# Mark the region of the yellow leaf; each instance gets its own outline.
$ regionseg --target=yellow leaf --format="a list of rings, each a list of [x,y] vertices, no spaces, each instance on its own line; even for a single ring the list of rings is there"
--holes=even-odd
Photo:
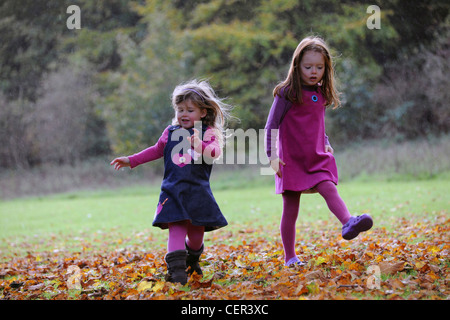
[[[166,282],[158,281],[153,288],[152,291],[157,292],[159,291],[164,287],[165,283]]]
[[[241,260],[237,259],[235,262],[235,265],[240,268],[244,268],[245,266],[245,265]]]
[[[419,261],[415,263],[415,267],[418,269],[422,269],[426,264],[427,263],[423,261]]]
[[[315,263],[317,264],[315,265],[323,264],[321,263],[326,263],[327,261],[327,259],[321,256],[317,258]]]
[[[144,280],[145,281],[140,282],[137,288],[138,292],[147,291],[145,290],[150,290],[152,287],[152,282],[148,282]]]
[[[440,251],[439,247],[435,246],[430,246],[429,249],[433,254],[435,254]]]

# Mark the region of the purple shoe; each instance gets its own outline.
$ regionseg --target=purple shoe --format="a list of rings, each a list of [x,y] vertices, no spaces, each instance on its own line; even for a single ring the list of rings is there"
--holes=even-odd
[[[357,217],[352,216],[349,220],[342,228],[342,236],[345,240],[349,240],[353,239],[358,236],[359,233],[362,232],[369,230],[373,225],[373,221],[369,214],[362,214],[364,215],[356,216]]]
[[[307,264],[305,263],[307,262],[302,261],[297,257],[293,257],[287,262],[285,264],[286,267],[301,267]]]

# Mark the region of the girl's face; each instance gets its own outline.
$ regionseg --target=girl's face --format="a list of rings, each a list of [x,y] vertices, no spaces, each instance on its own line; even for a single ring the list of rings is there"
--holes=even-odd
[[[194,125],[195,121],[201,121],[201,119],[205,117],[207,113],[206,109],[201,109],[190,100],[186,100],[178,104],[176,108],[176,117],[181,127],[185,129],[189,129],[195,126]]]
[[[325,63],[323,55],[321,53],[314,51],[310,50],[304,53],[300,64],[301,72],[301,76],[302,84],[312,86],[316,85],[317,83],[321,81],[325,71]]]

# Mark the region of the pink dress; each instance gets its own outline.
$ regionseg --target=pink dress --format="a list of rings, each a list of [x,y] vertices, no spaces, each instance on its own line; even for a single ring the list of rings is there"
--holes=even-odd
[[[338,174],[335,159],[331,153],[325,152],[325,145],[329,145],[328,138],[325,133],[325,100],[319,89],[303,88],[302,93],[303,104],[291,103],[283,97],[276,96],[270,111],[266,126],[266,152],[270,160],[278,157],[287,164],[281,167],[282,179],[275,175],[276,194],[280,194],[287,190],[309,193],[315,192],[314,187],[322,181],[331,181],[336,184],[338,183]],[[277,141],[278,149],[275,153],[273,149],[275,137],[273,129],[278,129],[278,137]]]

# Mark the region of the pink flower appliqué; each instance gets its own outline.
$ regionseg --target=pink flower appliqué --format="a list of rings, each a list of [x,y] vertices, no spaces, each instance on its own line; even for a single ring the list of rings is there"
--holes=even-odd
[[[161,203],[162,202],[158,202],[158,203],[156,211],[156,215],[158,215],[161,211],[163,207],[163,206],[166,202],[169,199],[167,198]]]
[[[179,167],[183,167],[186,165],[191,163],[192,158],[189,154],[185,154],[181,155],[177,153],[178,154],[174,154],[172,158],[173,163],[179,166]]]

